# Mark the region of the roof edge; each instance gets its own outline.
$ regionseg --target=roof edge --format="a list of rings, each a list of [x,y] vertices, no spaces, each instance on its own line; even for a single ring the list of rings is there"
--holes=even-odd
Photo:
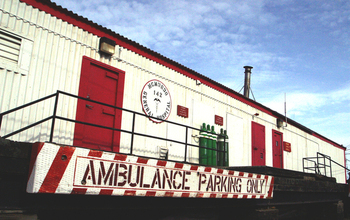
[[[195,71],[175,61],[170,59],[119,34],[88,19],[60,6],[49,0],[18,0],[21,2],[25,3],[45,12],[49,13],[54,16],[100,37],[106,37],[111,38],[116,41],[117,44],[121,46],[169,68],[195,80],[199,80],[203,83],[229,96],[238,100],[274,117],[284,119],[285,116],[255,101],[250,99],[239,93]],[[307,128],[294,120],[287,118],[288,123],[332,145],[345,150],[345,147]]]

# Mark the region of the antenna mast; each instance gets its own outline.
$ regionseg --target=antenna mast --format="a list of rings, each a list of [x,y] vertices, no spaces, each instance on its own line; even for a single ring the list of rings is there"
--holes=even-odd
[[[285,98],[284,102],[284,106],[285,120],[286,124],[285,127],[287,127],[287,115],[286,117],[287,112],[286,99],[286,92],[284,95],[284,100]]]

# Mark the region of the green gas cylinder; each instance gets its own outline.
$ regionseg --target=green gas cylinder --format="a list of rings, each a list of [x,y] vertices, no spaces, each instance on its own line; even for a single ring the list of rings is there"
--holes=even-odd
[[[206,164],[211,166],[213,162],[213,150],[212,152],[213,146],[212,148],[213,142],[211,133],[211,129],[209,123],[207,126],[207,133],[208,137],[207,135],[208,140],[207,138],[208,143],[207,148],[208,146],[208,155],[207,159],[208,158],[207,162],[209,162]]]
[[[199,151],[199,163],[202,165],[207,165],[208,163],[208,139],[206,125],[204,122],[200,129],[199,146],[200,146]]]
[[[224,150],[225,138],[223,130],[223,128],[220,129],[220,134],[218,134],[217,143],[217,151],[218,149],[217,156],[217,165],[220,166],[224,166],[224,153],[225,155]]]
[[[229,138],[227,134],[227,132],[228,131],[224,130],[224,138],[225,136],[224,140],[225,146],[224,150],[225,148],[224,159],[224,166],[227,166],[228,168],[229,164]]]
[[[217,166],[217,148],[216,141],[217,143],[216,134],[214,128],[214,126],[211,126],[211,130],[212,144],[212,164],[210,165],[215,166]]]

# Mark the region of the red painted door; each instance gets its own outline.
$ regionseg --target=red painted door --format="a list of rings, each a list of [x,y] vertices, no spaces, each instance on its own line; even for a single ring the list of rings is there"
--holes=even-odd
[[[254,122],[252,122],[252,166],[265,166],[265,128],[264,126]]]
[[[114,106],[122,107],[124,76],[124,72],[107,65],[86,57],[84,57],[83,60],[80,84],[79,89],[79,96]],[[88,125],[84,125],[76,123],[75,129],[74,140],[73,144],[76,146],[86,147],[86,148],[119,152],[120,132],[98,127]],[[122,112],[111,107],[79,99],[77,106],[77,111],[76,120],[101,126],[120,129],[121,123],[121,116]]]
[[[273,130],[272,135],[272,145],[273,155],[273,167],[279,168],[283,168],[283,151],[282,147],[283,139],[283,134],[280,132]]]

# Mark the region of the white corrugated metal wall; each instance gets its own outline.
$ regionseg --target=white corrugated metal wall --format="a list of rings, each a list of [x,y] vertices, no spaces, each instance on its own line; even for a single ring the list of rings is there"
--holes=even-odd
[[[251,120],[264,125],[266,130],[266,166],[272,166],[272,129],[278,130],[283,133],[284,140],[292,144],[292,152],[284,152],[284,168],[302,171],[302,157],[316,156],[316,152],[321,152],[330,156],[336,161],[343,164],[344,158],[344,151],[303,131],[290,125],[285,128],[277,128],[275,118],[203,84],[196,86],[196,81],[179,73],[124,48],[120,48],[120,58],[118,52],[111,60],[100,55],[97,50],[99,37],[39,10],[15,0],[0,1],[0,13],[1,29],[15,34],[32,43],[30,66],[28,72],[8,69],[6,65],[0,62],[0,113],[7,110],[54,93],[59,90],[74,94],[78,93],[82,59],[84,55],[100,61],[125,71],[125,87],[123,107],[129,109],[141,112],[140,95],[143,87],[150,79],[157,79],[163,82],[168,88],[171,94],[172,102],[172,112],[168,120],[199,128],[203,122],[214,125],[214,114],[224,117],[224,128],[233,133],[238,129],[242,129],[243,140],[238,142],[230,138],[231,162],[235,165],[247,166],[251,165]],[[54,101],[50,100],[32,107],[27,110],[18,112],[4,119],[0,135],[4,134],[44,118],[52,114]],[[168,142],[136,137],[134,144],[134,153],[150,156],[158,156],[158,146],[165,146],[169,147],[169,159],[183,160],[184,151],[182,146]],[[179,132],[174,125],[152,123],[147,118],[137,117],[136,124],[136,132],[184,141],[185,132]],[[13,137],[14,140],[25,141],[47,141],[51,124],[49,122]],[[74,125],[69,122],[57,121],[55,128],[55,137],[53,141],[64,144],[72,144]],[[61,98],[59,104],[60,108],[58,114],[75,120],[76,100],[69,98]],[[176,116],[176,108],[178,104],[189,108],[189,119]],[[128,152],[130,145],[130,135],[123,133],[121,143],[121,152]],[[129,131],[131,127],[132,114],[123,113],[122,128]],[[336,169],[334,173],[338,182],[345,182],[344,169]],[[198,162],[198,149],[189,148],[188,152],[192,162]],[[193,144],[198,143],[198,137],[191,137],[199,133],[189,130],[189,139]],[[228,114],[240,119],[240,123],[236,124],[227,120]],[[239,163],[235,162],[238,158],[235,151],[242,155]],[[214,130],[218,132],[221,127],[216,125]],[[256,112],[260,112],[258,117],[252,117]],[[205,112],[202,107],[210,109]],[[206,117],[210,113],[212,117]]]

